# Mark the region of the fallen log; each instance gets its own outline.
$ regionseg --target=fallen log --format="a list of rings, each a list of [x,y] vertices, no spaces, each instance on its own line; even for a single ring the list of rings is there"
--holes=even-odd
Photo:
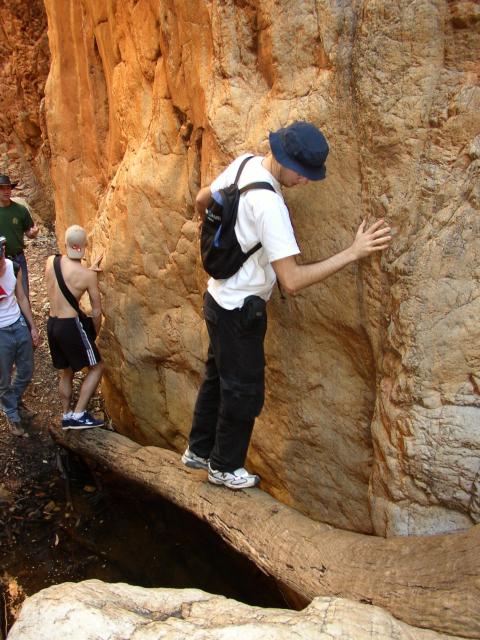
[[[156,447],[142,446],[117,433],[98,429],[87,432],[51,432],[56,441],[70,450],[99,462],[129,481],[139,484],[194,514],[207,523],[225,540],[266,572],[309,601],[318,596],[336,596],[382,607],[399,619],[411,625],[470,638],[480,638],[480,524],[465,532],[435,536],[384,538],[344,531],[310,519],[291,508],[280,503],[260,489],[234,491],[208,484],[205,471],[192,471],[183,466],[177,453]]]

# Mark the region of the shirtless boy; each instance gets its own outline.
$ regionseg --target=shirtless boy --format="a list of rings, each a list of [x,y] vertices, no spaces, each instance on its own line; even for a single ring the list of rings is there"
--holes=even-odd
[[[50,307],[50,316],[47,323],[47,333],[53,366],[59,370],[59,391],[62,403],[63,413],[61,424],[64,430],[71,429],[79,430],[102,426],[105,422],[92,417],[87,410],[88,404],[100,381],[103,371],[103,364],[95,341],[88,337],[80,322],[77,312],[69,303],[60,290],[54,268],[54,256],[50,256],[47,260],[45,276]],[[84,256],[87,240],[86,232],[82,227],[75,225],[67,229],[65,235],[66,255],[60,256],[60,266],[66,285],[78,302],[86,291],[91,303],[94,324],[97,334],[100,329],[102,315],[100,294],[98,289],[97,274],[99,260],[89,268],[82,266],[81,261]],[[81,387],[76,405],[71,412],[72,385],[74,373],[87,367],[88,371]]]

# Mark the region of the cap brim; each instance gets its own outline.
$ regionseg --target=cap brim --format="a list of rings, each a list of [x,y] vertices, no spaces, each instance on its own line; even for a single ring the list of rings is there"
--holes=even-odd
[[[321,180],[326,177],[326,168],[325,163],[319,167],[307,166],[299,163],[289,156],[284,150],[281,138],[278,132],[270,132],[269,137],[270,147],[273,155],[278,162],[283,166],[296,172],[300,175],[312,181]]]

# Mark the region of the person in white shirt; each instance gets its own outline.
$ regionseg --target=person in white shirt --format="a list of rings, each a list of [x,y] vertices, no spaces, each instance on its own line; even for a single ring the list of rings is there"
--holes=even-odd
[[[210,339],[205,376],[197,397],[188,447],[181,459],[188,467],[208,469],[208,480],[214,484],[223,485],[231,489],[241,489],[256,486],[260,479],[243,468],[255,419],[260,414],[264,400],[264,341],[267,325],[266,304],[278,279],[284,291],[292,295],[304,288],[323,280],[352,262],[387,248],[391,239],[389,227],[381,219],[367,228],[363,221],[351,246],[328,259],[306,265],[298,264],[295,257],[300,253],[281,188],[307,184],[311,180],[323,180],[327,174],[325,164],[329,149],[326,139],[314,125],[301,121],[269,134],[271,152],[265,157],[254,157],[244,165],[237,187],[256,182],[269,182],[275,190],[258,189],[245,192],[240,199],[234,232],[245,254],[260,241],[262,246],[248,258],[234,275],[224,280],[210,279],[204,302],[204,315]],[[233,183],[240,165],[246,156],[240,156],[209,186],[201,188],[196,199],[196,208],[203,219],[213,193]]]
[[[6,416],[8,425],[12,433],[17,436],[24,435],[24,421],[34,414],[22,403],[22,396],[32,377],[34,368],[33,349],[39,342],[39,334],[34,322],[29,303],[22,284],[22,270],[15,265],[13,261],[5,257],[6,245],[6,237],[0,237],[0,404]]]

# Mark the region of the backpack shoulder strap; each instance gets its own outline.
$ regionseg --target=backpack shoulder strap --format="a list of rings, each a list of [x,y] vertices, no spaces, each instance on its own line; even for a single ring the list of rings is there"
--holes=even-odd
[[[250,190],[259,189],[264,189],[272,191],[276,193],[275,189],[270,183],[266,182],[255,182],[246,185],[239,190],[240,195]],[[259,242],[246,253],[246,259],[252,255],[258,250],[262,247],[262,243]]]
[[[236,185],[238,184],[238,181],[245,165],[248,161],[254,157],[255,156],[251,155],[247,157],[241,162],[241,163],[237,172],[237,174],[235,180],[233,184]]]
[[[247,191],[257,189],[264,189],[272,191],[276,193],[276,192],[274,188],[270,183],[266,182],[253,182],[255,183],[250,183],[239,189],[240,194],[242,194]]]
[[[53,262],[55,273],[59,287],[62,293],[71,306],[80,314],[79,306],[77,301],[65,283],[61,269],[61,255],[57,254],[54,258]]]
[[[254,182],[246,185],[239,189],[239,193],[241,194],[247,191],[255,189],[266,189],[275,192],[274,187],[270,183],[266,182]],[[255,157],[254,155],[250,155],[244,159],[241,163],[237,172],[235,180],[233,184],[236,186],[238,183],[239,179],[244,167],[248,161]]]
[[[252,255],[263,246],[261,242],[259,242],[247,252],[245,254],[246,258],[245,259],[249,258]]]
[[[240,195],[250,190],[259,189],[264,189],[272,191],[276,193],[275,189],[270,183],[266,182],[253,182],[255,183],[250,183],[244,186],[238,190],[239,195]],[[234,183],[235,186],[237,186],[241,173],[246,163],[255,156],[251,155],[244,159],[241,163],[236,176]],[[262,243],[258,242],[257,244],[252,247],[249,251],[245,253],[245,260],[247,259],[262,247]]]

